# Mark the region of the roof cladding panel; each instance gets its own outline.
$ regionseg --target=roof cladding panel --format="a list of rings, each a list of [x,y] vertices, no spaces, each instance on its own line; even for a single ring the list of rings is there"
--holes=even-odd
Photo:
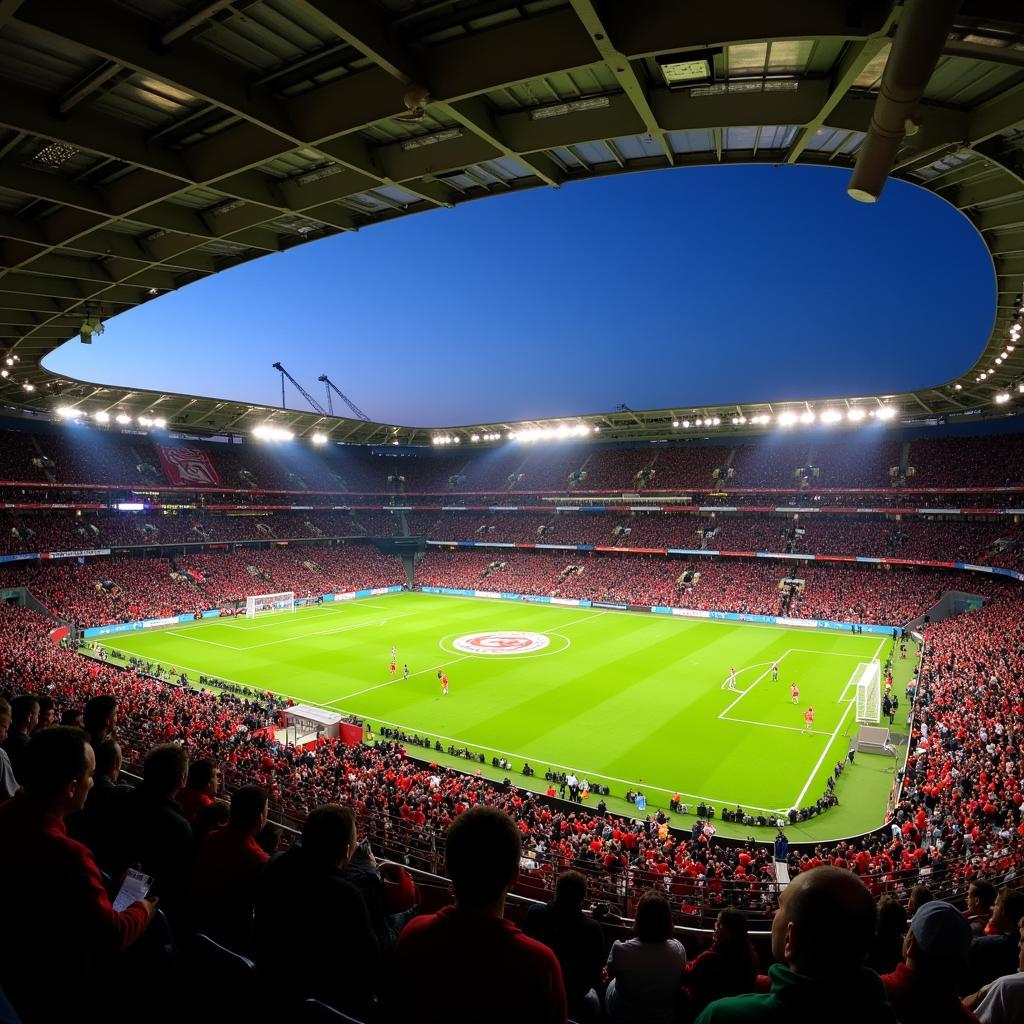
[[[0,239],[13,265],[0,267],[0,308],[31,311],[4,341],[23,355],[16,379],[0,381],[0,402],[48,411],[42,358],[74,333],[87,313],[109,316],[148,298],[148,281],[177,286],[226,266],[323,236],[485,196],[637,169],[764,160],[852,167],[863,147],[881,78],[908,7],[893,0],[819,0],[791,6],[727,0],[695,6],[667,2],[510,0],[90,0],[106,19],[97,34],[74,0],[23,0],[0,8]],[[975,366],[988,368],[1005,347],[1015,292],[1024,276],[1024,186],[1015,134],[1024,132],[1024,13],[1004,7],[1001,24],[989,23],[979,0],[964,0],[924,93],[920,130],[900,142],[893,174],[928,188],[970,214],[999,261],[996,328]],[[134,407],[170,399],[193,410],[211,430],[246,431],[272,412],[257,406],[107,387],[102,401]],[[957,402],[952,384],[890,399],[923,415],[988,415],[968,370]],[[673,416],[658,411],[593,417],[602,440],[662,437]],[[325,428],[335,438],[363,444],[393,427],[335,418],[316,428],[304,414],[292,413],[298,433]],[[409,83],[444,95],[402,114]],[[787,407],[707,409],[727,423]],[[62,386],[88,410],[98,386],[71,381]],[[1024,381],[1024,345],[998,365]],[[430,443],[431,431],[401,426],[402,442]],[[118,280],[105,281],[95,262],[110,251]],[[459,135],[437,143],[418,141],[455,127]],[[696,61],[658,62],[677,53],[697,54]],[[713,77],[698,56],[712,50]],[[84,275],[74,282],[52,272],[60,269]]]

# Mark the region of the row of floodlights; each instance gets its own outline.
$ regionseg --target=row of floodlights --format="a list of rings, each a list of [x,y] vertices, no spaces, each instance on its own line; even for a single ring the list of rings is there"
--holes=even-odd
[[[600,432],[600,427],[591,427],[581,424],[571,426],[563,424],[557,427],[531,428],[518,431],[510,431],[504,435],[500,432],[474,433],[468,436],[470,443],[492,442],[503,440],[529,442],[544,440],[561,440],[584,436],[592,432]],[[462,443],[462,438],[456,435],[440,434],[432,436],[432,444],[441,446]]]
[[[851,422],[859,422],[869,417],[884,421],[892,420],[898,413],[892,406],[882,406],[876,409],[851,408],[845,412],[834,409],[828,409],[819,414],[809,409],[801,413],[789,411],[781,413],[773,419],[776,424],[783,427],[792,426],[798,423],[808,425],[818,422],[829,424],[841,422],[844,418]],[[722,421],[719,416],[690,419],[673,420],[673,427],[683,429],[720,426]],[[754,425],[763,426],[772,423],[773,417],[765,413],[749,417],[739,415],[731,418],[732,426]]]
[[[292,441],[295,436],[292,431],[269,424],[263,424],[254,428],[252,433],[255,438],[265,441]],[[317,446],[322,446],[328,443],[329,437],[321,432],[317,432],[310,435],[310,441]]]
[[[100,410],[91,415],[94,421],[101,424],[107,424],[112,421],[123,426],[132,424],[133,418],[124,412],[113,415],[106,411]],[[56,414],[62,419],[74,421],[86,419],[90,415],[85,410],[66,406],[61,406],[56,409]],[[153,417],[142,415],[134,420],[141,427],[162,429],[166,427],[166,418],[157,416]]]

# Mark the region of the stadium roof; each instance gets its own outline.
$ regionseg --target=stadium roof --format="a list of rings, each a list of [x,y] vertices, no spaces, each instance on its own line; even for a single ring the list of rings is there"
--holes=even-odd
[[[999,414],[1024,377],[1024,353],[1009,335],[1024,277],[1024,9],[1019,2],[972,0],[784,0],[643,0],[87,0],[0,0],[0,352],[12,360],[0,382],[0,404],[49,412],[60,402],[82,410],[164,417],[172,428],[200,432],[244,431],[268,422],[302,435],[321,430],[337,441],[414,443],[576,424],[602,428],[601,439],[666,437],[677,423],[707,418],[720,430],[763,430],[757,418],[893,406],[900,419]],[[954,381],[900,395],[643,411],[627,410],[547,422],[475,424],[443,431],[328,417],[231,401],[88,384],[46,372],[41,359],[91,325],[239,263],[330,235],[355,232],[378,222],[496,194],[645,169],[756,162],[855,166],[858,185],[876,193],[886,171],[929,190],[966,213],[991,251],[998,281],[995,331],[971,370]],[[884,72],[887,100],[876,104]]]

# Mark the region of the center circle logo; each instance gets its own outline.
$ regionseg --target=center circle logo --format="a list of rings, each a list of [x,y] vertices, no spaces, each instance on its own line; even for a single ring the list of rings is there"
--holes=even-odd
[[[451,644],[455,649],[463,653],[482,655],[507,655],[520,654],[542,650],[550,644],[549,636],[540,633],[517,631],[496,631],[470,634],[455,639]]]

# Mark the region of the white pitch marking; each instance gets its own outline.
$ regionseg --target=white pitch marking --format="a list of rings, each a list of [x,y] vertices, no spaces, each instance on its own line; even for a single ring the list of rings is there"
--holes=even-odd
[[[847,706],[831,735],[823,751],[816,764],[812,770],[808,779],[792,806],[794,808],[799,808],[803,799],[823,761],[828,754],[839,731],[842,727],[855,702],[847,702]]]
[[[743,691],[718,715],[718,719],[724,719],[729,711],[757,686],[770,672],[771,668],[769,667]],[[780,663],[788,654],[792,653],[792,649],[787,649],[780,657],[776,659],[775,664]]]
[[[404,674],[399,677],[396,672],[396,677],[360,690],[347,694],[328,703],[328,707],[333,704],[394,684],[405,679]],[[426,669],[410,673],[408,678],[436,671],[449,665],[468,659],[471,655],[464,655]]]

